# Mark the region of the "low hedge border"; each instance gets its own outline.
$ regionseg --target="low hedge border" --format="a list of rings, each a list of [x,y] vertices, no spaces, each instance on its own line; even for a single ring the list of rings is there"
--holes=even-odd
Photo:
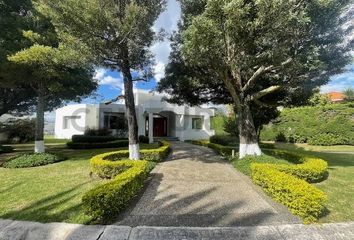
[[[125,208],[130,201],[138,192],[143,186],[144,182],[147,177],[155,162],[161,160],[168,155],[170,148],[170,143],[163,141],[158,149],[146,149],[140,151],[142,160],[131,160],[123,159],[129,156],[129,152],[124,150],[97,155],[90,160],[91,171],[102,178],[108,178],[112,180],[89,191],[83,196],[82,201],[85,212],[96,220],[100,221],[105,220],[105,221],[110,220]]]
[[[73,149],[88,149],[107,148],[112,148],[125,147],[129,146],[129,141],[127,140],[114,140],[116,141],[102,142],[98,142],[94,143],[90,142],[75,142],[71,141],[67,143],[67,147]]]
[[[259,163],[251,163],[251,177],[254,183],[262,187],[264,191],[270,195],[275,200],[287,206],[292,213],[302,218],[305,223],[315,222],[319,217],[325,208],[327,198],[325,193],[309,183],[322,181],[328,174],[327,170],[328,166],[327,162],[319,158],[291,152],[285,150],[271,149],[275,146],[271,144],[260,144],[262,148],[269,148],[267,149],[262,149],[263,153],[295,163],[296,164],[281,164]],[[188,142],[195,144],[212,148],[222,155],[231,155],[232,149],[238,150],[238,149],[211,143],[206,140],[194,140]]]
[[[282,164],[277,164],[273,166],[279,170],[279,171],[287,173],[306,181],[312,183],[319,182],[325,179],[328,173],[328,166],[327,162],[319,158],[294,153],[284,150],[264,150],[264,152],[268,154],[273,156],[282,158],[295,163],[294,165]]]
[[[6,146],[0,145],[0,154],[5,153],[10,153],[14,151],[13,147],[9,146]]]
[[[99,136],[81,135],[73,135],[71,139],[72,139],[72,142],[77,143],[97,143],[110,142],[118,140],[128,140],[125,138],[126,139],[120,138],[120,139],[116,137],[112,136]]]
[[[232,154],[232,150],[236,150],[235,151],[236,154],[238,151],[238,147],[230,146],[226,146],[215,143],[212,143],[208,140],[188,140],[184,141],[186,142],[197,145],[208,147],[213,149],[219,154],[223,156],[231,156]],[[272,149],[275,148],[274,144],[266,143],[261,143],[260,146],[262,148]]]
[[[66,160],[66,157],[61,155],[48,153],[32,153],[28,154],[21,154],[17,156],[11,158],[4,162],[3,167],[8,168],[25,168],[42,166],[46,165],[51,164],[65,160]]]
[[[304,180],[300,179],[299,178],[281,171],[277,169],[276,165],[253,163],[251,166],[252,178],[253,182],[259,186],[276,201],[281,203],[288,207],[289,210],[295,215],[300,217],[307,223],[315,222],[324,210],[327,199],[326,194]]]

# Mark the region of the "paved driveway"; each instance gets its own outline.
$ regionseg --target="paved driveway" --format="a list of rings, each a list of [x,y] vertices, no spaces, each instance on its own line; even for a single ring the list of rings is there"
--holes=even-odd
[[[130,209],[121,215],[116,224],[120,225],[137,226],[192,226],[196,227],[211,226],[240,226],[263,225],[274,225],[294,223],[300,223],[299,219],[288,212],[284,206],[275,203],[262,193],[260,189],[252,184],[248,178],[237,171],[228,163],[210,149],[186,143],[174,142],[172,146],[173,150],[171,157],[166,161],[158,164],[152,172],[151,180],[143,193]]]

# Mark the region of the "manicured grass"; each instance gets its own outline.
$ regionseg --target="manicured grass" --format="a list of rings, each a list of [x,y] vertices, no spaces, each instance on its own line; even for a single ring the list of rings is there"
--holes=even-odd
[[[0,218],[6,218],[46,222],[52,222],[89,223],[92,219],[83,213],[81,199],[84,193],[96,186],[106,182],[96,177],[90,177],[90,170],[89,159],[93,156],[102,153],[117,150],[115,149],[69,150],[62,144],[56,145],[48,145],[47,148],[49,152],[64,154],[68,159],[62,162],[39,167],[19,169],[10,169],[0,168],[0,174],[1,178],[0,185]],[[17,153],[28,152],[28,145],[16,147]],[[157,148],[157,144],[150,145],[142,143],[141,148]],[[2,154],[0,157],[0,162],[10,156]]]
[[[354,146],[332,146],[328,147],[316,146],[310,146],[303,144],[276,144],[276,148],[286,149],[298,152],[303,152],[307,149],[313,149],[313,151],[306,151],[306,153],[319,157],[327,161],[329,165],[329,178],[326,180],[315,185],[328,195],[328,201],[327,205],[328,211],[320,220],[320,222],[331,222],[354,221]],[[329,153],[331,152],[340,152],[338,153]]]

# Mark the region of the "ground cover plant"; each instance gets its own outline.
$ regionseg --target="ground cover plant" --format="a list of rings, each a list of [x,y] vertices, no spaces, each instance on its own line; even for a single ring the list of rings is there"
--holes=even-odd
[[[24,168],[41,166],[50,164],[65,160],[65,156],[49,153],[31,153],[29,154],[22,154],[18,156],[11,158],[3,164],[3,167],[10,168]]]

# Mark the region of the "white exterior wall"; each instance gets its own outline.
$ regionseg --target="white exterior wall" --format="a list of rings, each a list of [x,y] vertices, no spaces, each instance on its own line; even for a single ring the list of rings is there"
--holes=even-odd
[[[94,105],[80,104],[70,105],[56,110],[55,131],[55,138],[61,138],[70,139],[72,135],[79,134],[83,134],[87,127],[93,128],[97,127],[98,120],[97,117],[97,109]],[[65,129],[65,117],[69,117],[71,116],[78,116],[78,119],[66,120],[69,121]]]
[[[145,120],[149,113],[160,114],[167,117],[167,132],[168,136],[178,137],[180,140],[203,139],[209,138],[210,136],[214,135],[214,130],[210,130],[210,118],[215,115],[214,109],[195,107],[181,106],[175,105],[162,101],[163,94],[153,94],[143,90],[137,90],[135,94],[136,111],[138,124],[138,135],[145,135]],[[125,105],[121,103],[119,104],[112,104],[108,105],[102,104],[95,105],[85,104],[70,105],[56,110],[55,135],[58,138],[71,138],[72,135],[77,134],[83,134],[86,128],[103,128],[104,124],[104,112],[116,112],[125,113]],[[64,125],[64,116],[73,116],[74,115],[80,116],[80,119],[75,119],[75,124],[78,126],[71,126],[65,130]],[[203,125],[202,129],[192,129],[192,117],[203,117]]]

